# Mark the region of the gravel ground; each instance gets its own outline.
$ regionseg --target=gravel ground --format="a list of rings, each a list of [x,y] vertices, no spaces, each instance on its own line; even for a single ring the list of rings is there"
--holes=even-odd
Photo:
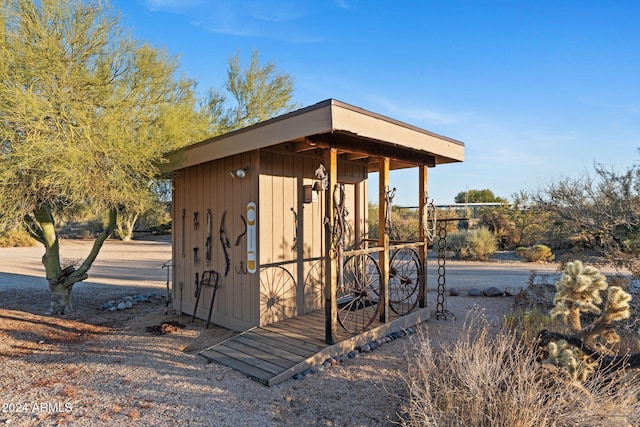
[[[0,423],[19,426],[81,425],[86,426],[138,425],[148,426],[386,426],[398,421],[408,359],[419,356],[413,348],[411,337],[400,339],[301,380],[291,380],[268,388],[227,367],[206,361],[197,352],[231,336],[233,332],[217,327],[204,328],[204,322],[191,323],[188,316],[165,315],[165,301],[156,297],[129,310],[110,312],[99,309],[107,301],[134,294],[165,294],[166,271],[159,267],[172,256],[168,241],[108,241],[90,273],[91,277],[75,288],[75,312],[58,318],[41,316],[48,307],[48,293],[40,260],[42,248],[0,248],[0,358],[3,368],[0,384]],[[472,287],[525,287],[532,265],[503,260],[489,263],[464,263],[453,261],[447,263],[447,285],[465,289]],[[490,319],[499,319],[512,308],[513,298],[447,297],[446,309],[455,315],[456,320],[430,320],[417,329],[436,343],[450,339],[460,330],[466,313],[479,306]],[[63,257],[77,260],[89,251],[90,241],[64,241],[61,250]],[[162,335],[151,334],[146,328],[168,321],[179,322],[186,327]],[[437,263],[430,261],[429,282],[437,284]],[[435,309],[436,288],[429,290],[429,305]],[[535,266],[554,275],[555,265]]]

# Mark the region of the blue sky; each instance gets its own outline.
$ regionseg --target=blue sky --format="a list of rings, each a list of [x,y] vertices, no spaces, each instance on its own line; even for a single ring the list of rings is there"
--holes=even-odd
[[[458,191],[489,188],[498,196],[509,198],[518,191],[534,189],[561,176],[574,176],[583,171],[592,171],[595,162],[620,170],[640,161],[640,2],[633,0],[594,1],[542,0],[423,0],[113,0],[113,4],[123,12],[124,24],[136,37],[179,56],[185,74],[199,81],[199,89],[222,88],[229,58],[239,52],[245,64],[253,50],[259,50],[262,62],[273,61],[279,70],[291,74],[295,81],[294,100],[304,107],[331,97],[464,142],[466,146],[466,162],[430,168],[429,182],[430,194],[437,204],[451,203]],[[392,172],[391,184],[400,187],[393,203],[401,205],[417,204],[417,171]]]

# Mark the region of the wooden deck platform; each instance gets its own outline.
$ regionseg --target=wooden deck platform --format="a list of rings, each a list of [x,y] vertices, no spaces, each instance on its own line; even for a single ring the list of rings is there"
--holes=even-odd
[[[392,318],[388,323],[374,323],[371,329],[357,335],[352,335],[343,330],[339,331],[339,342],[333,345],[326,344],[324,340],[325,334],[324,328],[325,320],[323,311],[317,311],[262,327],[253,328],[200,352],[200,354],[208,359],[230,367],[268,386],[272,386],[288,379],[295,375],[321,363],[329,357],[341,355],[369,342],[393,332],[413,326],[427,320],[431,311],[427,308],[415,311],[405,316]]]

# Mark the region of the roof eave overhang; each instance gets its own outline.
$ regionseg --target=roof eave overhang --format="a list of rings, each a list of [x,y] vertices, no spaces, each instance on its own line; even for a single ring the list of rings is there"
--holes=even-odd
[[[308,141],[321,146],[335,146],[345,152],[356,152],[373,157],[389,157],[395,160],[396,167],[425,164],[429,166],[464,161],[464,144],[460,142],[354,106],[330,99],[308,107],[226,134],[197,143],[171,153],[166,156],[168,161],[162,169],[165,173],[241,153],[248,152],[292,141]]]
[[[311,134],[331,132],[332,126],[330,104],[327,100],[318,104],[305,108],[241,129],[202,141],[175,151],[166,156],[168,161],[163,169],[167,172],[192,166],[202,163],[279,144],[283,142],[299,139]]]

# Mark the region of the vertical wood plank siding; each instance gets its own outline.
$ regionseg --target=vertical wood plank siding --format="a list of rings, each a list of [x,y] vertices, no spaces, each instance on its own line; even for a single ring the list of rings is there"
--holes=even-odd
[[[256,312],[259,296],[257,290],[258,279],[255,275],[245,274],[239,269],[241,260],[246,268],[246,235],[235,247],[235,241],[244,228],[240,215],[246,217],[246,205],[251,201],[258,203],[258,177],[259,165],[250,152],[198,165],[177,171],[174,181],[174,199],[173,238],[176,243],[174,258],[174,307],[192,315],[195,304],[195,273],[202,277],[205,270],[216,270],[219,274],[218,291],[213,309],[212,322],[236,330],[241,330],[257,325],[259,317]],[[206,319],[210,307],[213,289],[204,288],[198,304],[197,318]],[[228,272],[225,277],[226,261],[220,238],[221,217],[226,210],[225,229],[231,247],[227,249],[230,263]],[[211,263],[206,265],[207,209],[211,209]],[[249,167],[245,179],[233,179],[229,172],[245,167]],[[184,239],[182,235],[182,208],[186,209]],[[198,213],[199,227],[194,226],[194,212]],[[194,247],[198,247],[198,261],[194,262]],[[182,241],[185,242],[185,257],[182,257]],[[180,293],[180,282],[184,288]]]
[[[178,170],[173,181],[174,210],[173,214],[174,264],[174,307],[190,315],[195,305],[195,274],[211,269],[219,272],[219,287],[213,309],[212,322],[234,330],[244,330],[254,326],[260,326],[323,308],[324,265],[321,260],[326,250],[324,246],[324,197],[320,193],[317,202],[304,203],[303,185],[312,185],[316,180],[314,173],[323,160],[321,155],[291,153],[273,150],[264,150],[244,153]],[[338,160],[338,181],[346,183],[348,219],[352,232],[349,245],[353,245],[363,237],[366,230],[367,192],[367,171],[365,162]],[[247,245],[246,236],[240,238],[238,246],[234,244],[244,229],[241,214],[246,220],[246,207],[249,202],[257,203],[258,273],[245,275]],[[197,318],[207,319],[213,290],[204,288],[198,306]],[[226,261],[220,238],[221,217],[226,210],[225,230],[231,246],[228,250],[230,265],[225,277]],[[206,265],[207,209],[211,209],[211,264]],[[248,167],[245,179],[233,179],[229,171]],[[182,227],[182,209],[186,209],[184,235]],[[194,212],[198,212],[199,227],[194,227]],[[198,247],[198,261],[194,263],[194,247]],[[181,250],[184,241],[184,258]]]

